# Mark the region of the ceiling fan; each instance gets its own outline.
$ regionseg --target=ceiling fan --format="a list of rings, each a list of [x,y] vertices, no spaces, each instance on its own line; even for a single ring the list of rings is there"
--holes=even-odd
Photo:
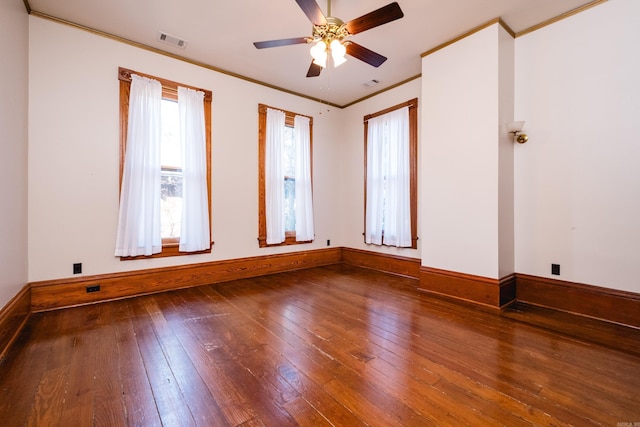
[[[398,3],[394,2],[345,23],[341,20],[331,16],[331,2],[328,0],[327,11],[328,17],[324,15],[315,0],[295,0],[299,6],[313,25],[312,36],[254,42],[254,46],[259,49],[284,46],[298,44],[315,43],[310,50],[313,60],[307,73],[307,77],[314,77],[319,76],[321,71],[326,65],[327,58],[329,52],[336,67],[345,61],[344,54],[349,55],[378,68],[388,58],[350,40],[345,40],[350,36],[404,17],[404,15]]]

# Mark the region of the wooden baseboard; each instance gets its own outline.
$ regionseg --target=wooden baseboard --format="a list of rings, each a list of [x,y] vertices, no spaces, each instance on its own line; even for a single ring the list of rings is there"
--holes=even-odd
[[[19,293],[14,296],[4,308],[0,310],[0,360],[2,360],[10,346],[15,340],[31,314],[31,293],[29,285],[25,285]]]
[[[516,297],[518,301],[530,304],[607,321],[640,328],[640,294],[607,288],[527,275],[517,273],[516,277],[517,289]]]
[[[420,268],[420,281],[419,290],[444,296],[471,302],[496,309],[500,309],[515,301],[516,293],[516,283],[514,274],[508,276],[501,279],[495,279],[455,272],[437,269],[424,266]]]
[[[339,263],[341,259],[341,248],[333,248],[219,261],[188,265],[92,276],[31,283],[31,311],[37,312],[99,302],[203,285],[301,269]],[[98,292],[86,292],[89,286],[101,286]]]
[[[404,257],[354,249],[337,247],[326,249],[238,259],[137,271],[54,280],[31,283],[31,311],[36,312],[106,301],[189,287],[228,281],[343,262],[352,265],[415,278],[419,278],[420,260]],[[87,287],[100,286],[100,291],[87,293]]]
[[[420,259],[411,258],[362,250],[349,248],[342,248],[342,263],[372,269],[379,271],[406,276],[411,278],[418,279],[420,270]]]
[[[197,286],[343,262],[347,264],[418,279],[417,290],[478,304],[495,309],[501,309],[515,301],[640,328],[640,294],[515,273],[499,280],[421,266],[419,259],[403,257],[356,249],[335,247],[317,250],[228,260],[181,266],[39,282],[33,283],[23,289],[0,313],[0,355],[6,350],[26,321],[30,313],[172,290],[186,287]],[[85,288],[98,285],[101,291],[88,293]]]

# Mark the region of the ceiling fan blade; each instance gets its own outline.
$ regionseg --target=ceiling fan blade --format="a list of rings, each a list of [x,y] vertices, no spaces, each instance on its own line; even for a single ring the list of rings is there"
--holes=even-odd
[[[277,47],[298,44],[303,44],[308,42],[308,37],[299,37],[297,38],[281,39],[277,40],[263,41],[253,43],[255,47],[259,49]]]
[[[358,44],[351,41],[347,41],[349,42],[344,43],[346,47],[346,54],[350,55],[375,67],[378,67],[388,59],[384,56],[379,54]]]
[[[312,60],[312,62],[307,73],[306,77],[315,77],[319,76],[322,70],[322,66],[315,64]]]
[[[346,23],[346,27],[349,34],[355,34],[384,24],[401,18],[405,15],[396,1],[385,6]]]
[[[296,2],[311,22],[312,24],[317,25],[326,25],[327,23],[326,19],[323,13],[318,5],[315,0],[295,0]]]

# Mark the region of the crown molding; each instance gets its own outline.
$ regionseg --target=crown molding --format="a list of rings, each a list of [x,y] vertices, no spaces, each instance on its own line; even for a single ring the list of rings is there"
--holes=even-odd
[[[421,73],[404,80],[403,80],[388,87],[372,93],[364,97],[360,98],[356,100],[343,105],[339,108],[346,108],[383,93],[410,82],[416,79],[421,78],[422,74]]]
[[[422,58],[438,51],[467,37],[491,26],[497,24],[501,25],[513,38],[517,38],[572,16],[608,1],[609,0],[595,0],[587,4],[571,10],[562,14],[544,21],[519,32],[514,32],[500,17],[495,18],[464,33],[425,52],[421,54]]]
[[[341,106],[319,98],[313,97],[264,82],[198,61],[160,49],[102,31],[40,12],[31,10],[30,15],[78,29],[102,37],[135,47],[191,64],[203,68],[255,84],[263,86],[296,96],[314,101],[337,108],[344,108]]]
[[[378,95],[396,88],[421,77],[421,73],[385,88],[343,105],[336,104],[323,99],[310,96],[258,80],[205,63],[197,61],[115,35],[36,11],[32,10],[28,0],[23,0],[27,14],[45,19],[65,25],[132,46],[194,65],[255,84],[317,102],[324,105],[342,109],[346,108]],[[518,32],[514,32],[501,17],[495,18],[464,33],[421,54],[421,58],[425,57],[493,25],[498,24],[514,38],[520,37],[601,4],[609,0],[595,0],[587,4],[574,9]]]
[[[470,30],[458,36],[427,51],[422,53],[420,58],[423,58],[436,52],[459,41],[468,37],[493,25],[498,24],[501,26],[514,38],[515,34],[507,24],[500,18],[495,18]]]
[[[594,0],[594,1],[564,13],[555,17],[542,22],[526,29],[516,33],[515,36],[517,38],[557,22],[564,19],[572,16],[591,8],[606,2],[609,0]]]

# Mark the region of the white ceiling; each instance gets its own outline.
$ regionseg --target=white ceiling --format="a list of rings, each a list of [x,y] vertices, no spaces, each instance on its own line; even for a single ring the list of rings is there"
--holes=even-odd
[[[397,0],[404,13],[403,18],[352,36],[353,41],[387,57],[387,61],[377,69],[352,57],[340,67],[324,69],[320,77],[310,78],[305,77],[310,64],[309,45],[296,45],[258,50],[253,45],[254,41],[311,36],[311,24],[294,0],[134,0],[28,0],[28,5],[35,15],[46,15],[149,46],[238,75],[309,97],[320,99],[342,106],[419,75],[421,71],[421,54],[491,20],[500,17],[516,33],[592,2],[592,0]],[[388,4],[393,0],[332,0],[330,13],[346,22]],[[184,50],[156,40],[159,30],[186,40],[188,44]],[[327,0],[317,0],[321,9],[327,15]],[[365,83],[373,79],[381,82],[373,87],[365,87]]]

